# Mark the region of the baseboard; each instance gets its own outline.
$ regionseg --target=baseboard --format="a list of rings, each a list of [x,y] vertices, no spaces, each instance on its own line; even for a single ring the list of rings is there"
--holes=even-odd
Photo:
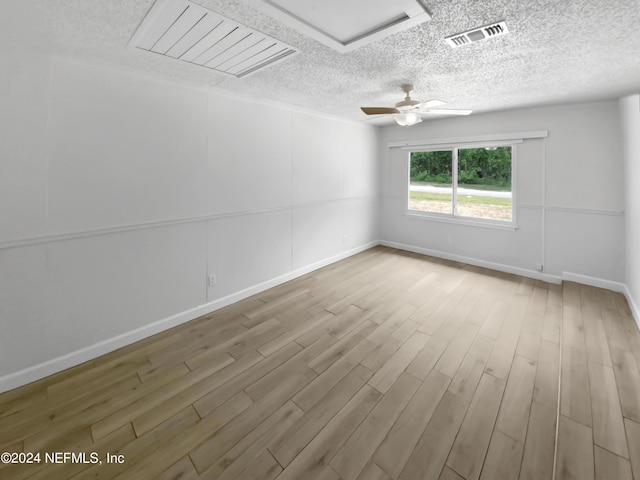
[[[595,277],[567,272],[562,272],[562,279],[565,281],[569,281],[583,284],[610,290],[621,293],[625,293],[626,285],[620,282],[611,281]]]
[[[374,241],[349,250],[255,285],[208,303],[196,307],[125,333],[67,354],[4,376],[0,377],[0,393],[19,387],[80,364],[148,337],[215,311],[224,307],[328,265],[344,259],[378,245],[379,241]]]
[[[626,298],[633,316],[640,330],[640,310],[631,293],[626,285],[623,292]]]
[[[393,242],[385,241],[381,241],[380,244],[389,247],[412,252],[445,259],[499,271],[513,274],[557,284],[561,283],[562,279],[560,277],[518,267],[507,265],[464,256],[452,254],[446,252]]]

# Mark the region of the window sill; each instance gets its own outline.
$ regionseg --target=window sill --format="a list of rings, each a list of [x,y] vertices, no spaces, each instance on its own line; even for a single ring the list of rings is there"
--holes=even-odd
[[[513,222],[508,222],[479,219],[475,219],[467,217],[453,216],[455,215],[406,210],[404,215],[412,219],[427,221],[432,221],[462,225],[501,230],[515,231],[518,230],[517,224]]]

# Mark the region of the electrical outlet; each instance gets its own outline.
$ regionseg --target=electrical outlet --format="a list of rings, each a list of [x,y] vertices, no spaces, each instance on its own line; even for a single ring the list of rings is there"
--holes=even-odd
[[[536,266],[536,270],[540,272],[544,271],[543,270],[543,265],[539,263],[538,263],[534,266]]]
[[[217,282],[217,278],[216,274],[212,274],[208,275],[208,286],[211,287],[215,286]]]

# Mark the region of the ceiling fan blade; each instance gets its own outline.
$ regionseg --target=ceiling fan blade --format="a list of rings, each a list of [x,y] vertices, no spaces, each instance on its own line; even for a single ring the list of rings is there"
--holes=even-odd
[[[421,113],[430,114],[437,114],[458,115],[468,115],[472,113],[472,110],[464,109],[428,109],[424,110],[421,110]]]
[[[427,100],[429,101],[422,102],[415,106],[420,110],[426,110],[435,107],[443,105],[444,105],[448,102],[446,102],[438,100]]]
[[[390,107],[361,107],[361,109],[365,114],[369,115],[392,114],[401,113],[398,109]]]

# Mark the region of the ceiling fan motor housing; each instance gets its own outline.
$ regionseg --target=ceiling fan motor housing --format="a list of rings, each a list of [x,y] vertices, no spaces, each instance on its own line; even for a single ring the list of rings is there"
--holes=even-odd
[[[394,106],[400,110],[408,110],[422,102],[411,99],[410,94],[413,90],[413,85],[408,84],[402,86],[402,90],[407,94],[404,100],[399,102]]]

